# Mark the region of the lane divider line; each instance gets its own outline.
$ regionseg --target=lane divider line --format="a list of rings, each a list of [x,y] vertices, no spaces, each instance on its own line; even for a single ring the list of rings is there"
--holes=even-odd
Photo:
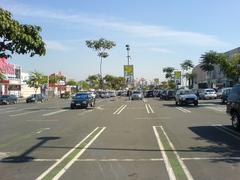
[[[146,103],[145,105],[148,115],[150,112]]]
[[[60,110],[48,113],[41,115],[44,116],[49,116],[54,115],[59,113],[69,111],[65,109],[66,110],[63,109],[61,110]]]
[[[105,129],[107,127],[102,127],[102,129],[92,138],[90,142],[87,142],[89,143],[85,145],[84,148],[83,147],[79,153],[78,151],[78,154],[63,168],[62,169],[53,179],[54,180],[58,180],[71,166],[87,149],[100,135]]]
[[[123,107],[120,111],[119,109],[119,112],[116,114],[119,114],[128,106],[126,105],[124,106]]]
[[[193,180],[193,178],[190,172],[185,164],[181,159],[175,148],[173,144],[166,133],[163,127],[164,126],[160,126],[160,127],[162,131],[170,146],[174,153],[177,158],[177,159],[181,166],[185,174],[186,175],[188,180]]]
[[[12,117],[23,116],[24,115],[36,113],[42,111],[40,110],[36,111],[33,111],[20,113],[11,115],[8,116]]]
[[[75,151],[76,151],[77,148],[93,134],[100,128],[98,127],[96,127],[93,131],[88,134],[85,138],[76,145],[64,155],[55,163],[46,170],[38,177],[37,178],[36,180],[41,180],[45,178],[52,170],[65,160],[69,155]]]
[[[176,180],[176,177],[174,173],[171,165],[167,155],[165,151],[164,147],[160,138],[160,136],[158,132],[157,131],[156,126],[153,126],[153,129],[158,143],[159,147],[160,150],[162,155],[165,166],[170,180]]]
[[[175,108],[182,112],[186,113],[190,113],[192,112],[184,108],[180,107],[177,107]]]
[[[180,158],[185,161],[192,160],[240,160],[240,157],[194,157],[190,158]]]
[[[119,107],[113,114],[115,114],[125,105],[123,105]]]
[[[154,112],[151,106],[149,105],[151,104],[148,104],[149,108],[150,109],[153,114]]]

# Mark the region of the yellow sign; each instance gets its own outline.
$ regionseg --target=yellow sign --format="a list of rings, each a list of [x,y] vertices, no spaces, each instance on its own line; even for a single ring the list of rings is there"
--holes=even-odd
[[[176,71],[174,72],[175,76],[176,79],[180,79],[181,77],[181,71]]]
[[[133,74],[133,65],[124,65],[124,74],[131,75]]]

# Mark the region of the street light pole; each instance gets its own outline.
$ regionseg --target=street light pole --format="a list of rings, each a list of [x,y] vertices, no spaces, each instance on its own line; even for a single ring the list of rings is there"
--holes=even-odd
[[[129,56],[130,46],[128,44],[126,45],[127,55],[128,64],[129,66],[130,54]]]

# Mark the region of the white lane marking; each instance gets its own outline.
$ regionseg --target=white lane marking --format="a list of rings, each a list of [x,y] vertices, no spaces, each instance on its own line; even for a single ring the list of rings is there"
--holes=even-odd
[[[35,111],[37,110],[33,111],[32,111],[20,113],[11,115],[8,116],[12,117],[23,116],[24,115],[36,113],[40,111],[41,110]]]
[[[58,159],[33,159],[34,162],[50,162],[55,161],[53,162],[58,161],[60,160]]]
[[[81,141],[70,150],[60,159],[45,171],[37,178],[37,180],[41,180],[42,179],[51,171],[59,164],[68,156],[79,146],[96,131],[100,128],[98,127],[97,127],[89,134]]]
[[[161,129],[169,144],[174,153],[177,158],[177,159],[181,166],[185,174],[186,175],[188,180],[193,180],[193,178],[190,172],[185,164],[181,159],[176,150],[174,146],[166,133],[163,127],[164,126],[160,126]]]
[[[103,162],[140,162],[155,161],[163,161],[163,159],[161,158],[152,158],[148,159],[79,159],[75,161],[86,162],[98,162],[96,161]]]
[[[126,105],[120,110],[119,111],[117,114],[119,114],[128,106]]]
[[[123,105],[119,107],[113,114],[115,114],[125,105]]]
[[[57,111],[56,111],[49,113],[44,114],[41,116],[49,116],[53,115],[64,112],[69,111],[67,110],[63,110],[65,109]]]
[[[175,108],[185,113],[190,113],[192,112],[184,108],[180,107],[177,107]]]
[[[148,102],[144,97],[143,100],[144,103]]]
[[[13,153],[10,152],[0,152],[0,160],[8,157]]]
[[[71,166],[86,150],[100,135],[106,128],[107,127],[102,127],[102,129],[92,138],[90,142],[87,142],[89,143],[85,145],[83,149],[81,149],[81,151],[66,165],[62,169],[53,179],[54,180],[58,180]]]
[[[188,160],[240,160],[240,157],[194,157],[190,158],[180,158],[185,161]]]
[[[31,120],[25,120],[28,122],[56,122],[60,120],[54,119],[39,119],[35,120],[29,119]]]
[[[214,125],[216,126],[213,125],[213,127],[214,127],[220,131],[221,131],[239,140],[240,140],[240,137],[234,134],[229,132],[229,131],[224,129],[223,127],[218,125],[219,126]]]
[[[0,111],[9,110],[14,109],[18,109],[15,107],[9,107],[7,108],[1,108]]]
[[[172,180],[176,180],[176,177],[174,173],[168,158],[165,151],[164,147],[162,143],[159,135],[157,131],[156,126],[153,126],[153,129],[158,143],[159,147],[160,150],[163,158],[166,169],[168,173],[169,179]]]
[[[148,115],[150,112],[148,108],[147,104],[145,104],[145,108],[146,108]]]
[[[149,105],[151,104],[148,104],[149,108],[150,109],[153,114],[154,112],[151,106]]]
[[[210,107],[203,107],[205,108],[213,110],[220,112],[225,112],[226,110],[226,108],[222,108]]]
[[[34,134],[34,135],[42,133],[43,131],[50,130],[50,128],[43,128],[41,129]]]

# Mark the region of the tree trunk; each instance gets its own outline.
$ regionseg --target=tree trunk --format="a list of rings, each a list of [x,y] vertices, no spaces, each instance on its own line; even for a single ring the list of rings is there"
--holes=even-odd
[[[100,84],[100,89],[103,89],[102,74],[102,57],[100,57],[100,82],[99,86]]]

